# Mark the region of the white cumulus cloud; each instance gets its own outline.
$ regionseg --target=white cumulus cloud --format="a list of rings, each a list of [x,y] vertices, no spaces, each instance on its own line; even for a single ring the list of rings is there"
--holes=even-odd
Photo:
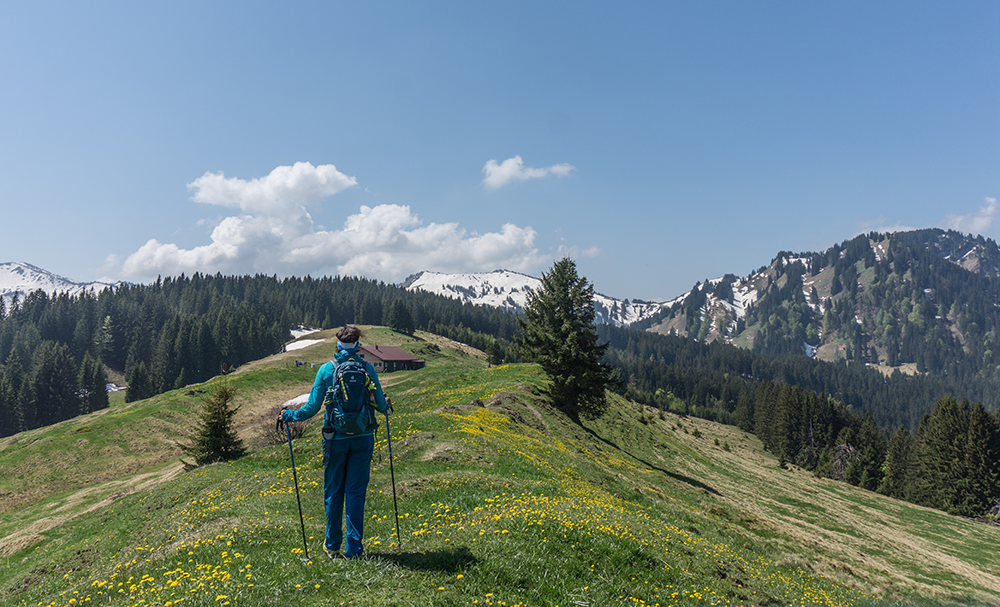
[[[543,168],[524,167],[522,157],[518,155],[499,163],[494,159],[487,161],[482,170],[485,175],[482,184],[489,190],[496,190],[512,181],[522,181],[530,179],[544,177],[548,175],[565,176],[575,169],[573,165],[562,163]]]
[[[188,189],[196,191],[192,197],[195,202],[237,208],[244,212],[265,214],[282,213],[301,207],[316,205],[326,198],[357,184],[357,180],[338,171],[334,165],[323,165],[316,167],[307,162],[298,162],[291,166],[278,166],[268,176],[247,181],[237,178],[226,178],[222,172],[216,173],[207,172],[201,177],[188,184]]]
[[[982,206],[976,211],[972,213],[962,215],[950,214],[939,224],[939,227],[950,229],[964,233],[979,234],[986,234],[991,228],[998,209],[997,199],[989,197],[985,197],[986,204]]]
[[[209,243],[187,249],[152,239],[126,258],[122,270],[124,277],[141,280],[163,275],[200,273],[304,275],[335,272],[342,275],[359,275],[394,282],[420,270],[448,272],[488,271],[501,267],[524,272],[534,272],[548,261],[535,247],[536,232],[532,228],[506,224],[499,231],[482,234],[468,232],[455,223],[423,223],[410,207],[391,204],[361,207],[357,213],[347,216],[340,229],[328,230],[315,226],[307,207],[317,206],[326,198],[357,184],[355,179],[337,171],[333,165],[312,166],[309,162],[275,168],[267,177],[250,180],[228,178],[220,173],[208,173],[188,184],[195,202],[236,209],[240,212],[224,218],[212,231]]]

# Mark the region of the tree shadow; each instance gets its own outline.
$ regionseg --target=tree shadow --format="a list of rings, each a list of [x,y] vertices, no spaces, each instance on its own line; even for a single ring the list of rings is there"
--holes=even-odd
[[[467,569],[477,564],[479,561],[468,548],[463,547],[417,552],[383,553],[374,556],[380,560],[393,563],[403,568],[419,571],[431,571],[452,572]]]
[[[669,471],[653,464],[620,447],[619,445],[599,435],[590,428],[586,427],[581,423],[579,426],[598,440],[619,451],[627,454],[634,459],[655,470],[673,479],[706,491],[714,495],[721,496],[719,492],[711,486],[702,482],[679,473]]]

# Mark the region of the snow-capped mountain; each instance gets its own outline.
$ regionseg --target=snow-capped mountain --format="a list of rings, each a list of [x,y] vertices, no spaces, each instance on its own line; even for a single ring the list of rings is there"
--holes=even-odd
[[[450,274],[425,271],[409,277],[402,286],[409,290],[421,290],[458,299],[463,301],[517,311],[523,310],[527,300],[527,294],[539,286],[540,280],[532,276],[505,270],[496,270],[488,273]],[[620,300],[599,294],[594,294],[595,322],[620,326],[648,319],[661,309],[663,304],[652,302]]]
[[[93,282],[83,283],[70,280],[29,264],[21,262],[0,263],[0,296],[8,306],[16,292],[22,301],[26,295],[40,289],[50,295],[58,293],[66,293],[70,295],[77,295],[84,291],[92,289],[97,292],[109,287],[116,287],[119,283]]]

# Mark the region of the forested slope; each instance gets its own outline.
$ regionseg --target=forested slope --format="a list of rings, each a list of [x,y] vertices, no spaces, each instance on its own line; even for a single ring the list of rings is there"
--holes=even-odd
[[[409,292],[397,286],[359,278],[278,278],[265,276],[195,276],[164,278],[148,285],[129,285],[96,293],[49,296],[39,290],[14,303],[0,315],[0,437],[45,425],[107,406],[104,384],[104,367],[123,373],[128,385],[128,401],[137,400],[223,374],[246,362],[280,351],[296,325],[329,328],[349,323],[392,325],[407,331],[418,328],[445,335],[488,351],[497,359],[514,359],[508,343],[517,328],[515,317],[497,309],[466,304],[436,295]]]
[[[382,382],[397,404],[391,419],[394,465],[389,464],[384,426],[379,428],[364,530],[365,559],[329,561],[321,553],[324,524],[319,427],[307,427],[293,442],[306,536],[313,562],[305,564],[295,488],[285,436],[274,437],[273,415],[280,402],[309,390],[313,374],[309,364],[329,359],[336,346],[330,331],[317,336],[328,341],[245,365],[227,377],[112,408],[0,440],[0,493],[17,498],[0,501],[0,590],[12,605],[289,605],[709,605],[822,605],[835,606],[992,604],[1000,594],[994,553],[1000,530],[820,478],[794,467],[783,471],[752,436],[732,427],[643,407],[611,393],[605,416],[578,425],[544,398],[545,379],[536,364],[491,366],[468,348],[420,331],[411,337],[372,327],[370,341],[399,346],[428,360],[425,369],[385,374]],[[237,389],[239,431],[252,447],[247,458],[181,473],[176,442],[195,429],[191,413],[221,383]],[[395,536],[393,493],[398,496],[401,546]],[[49,483],[69,465],[73,485]]]

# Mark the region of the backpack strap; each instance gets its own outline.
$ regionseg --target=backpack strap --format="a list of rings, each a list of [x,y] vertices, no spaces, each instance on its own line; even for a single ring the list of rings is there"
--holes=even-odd
[[[330,397],[329,387],[325,396],[324,394],[324,427],[333,427],[332,418],[333,402]],[[337,372],[340,364],[334,359],[330,359],[330,363],[332,367],[332,383],[331,388],[336,387]]]

